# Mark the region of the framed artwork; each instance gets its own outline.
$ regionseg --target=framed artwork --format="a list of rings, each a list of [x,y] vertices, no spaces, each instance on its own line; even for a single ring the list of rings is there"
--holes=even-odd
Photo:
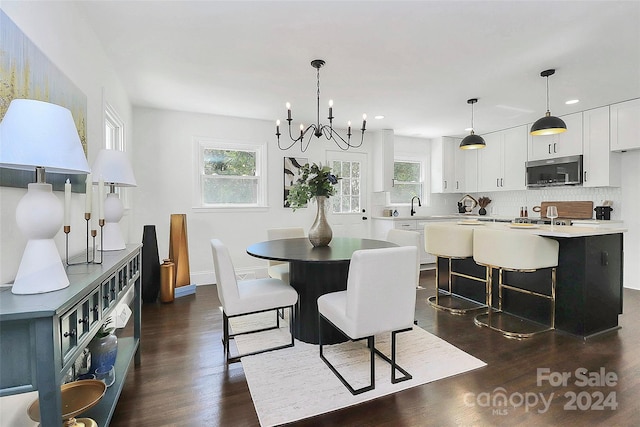
[[[285,157],[284,160],[284,199],[283,206],[288,209],[290,206],[287,199],[291,186],[296,182],[300,175],[299,171],[302,166],[309,162],[307,158]]]
[[[0,78],[0,121],[4,116],[12,99],[33,99],[53,103],[69,109],[72,113],[85,154],[87,153],[86,123],[87,109],[87,97],[69,78],[65,76],[13,22],[4,12],[0,9]],[[5,168],[0,168],[0,186],[27,188],[27,184],[34,181],[34,171],[24,171]],[[84,192],[86,175],[46,173],[46,181],[53,185],[53,190],[63,191],[65,179],[69,178],[74,192]]]

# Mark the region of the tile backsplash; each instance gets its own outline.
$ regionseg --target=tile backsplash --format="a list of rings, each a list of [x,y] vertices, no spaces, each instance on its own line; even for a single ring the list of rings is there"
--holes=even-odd
[[[594,207],[601,205],[603,200],[610,200],[613,202],[611,216],[611,220],[621,220],[620,214],[622,206],[622,193],[620,188],[606,187],[597,188],[581,187],[565,187],[554,188],[550,187],[533,190],[478,193],[471,194],[476,198],[484,196],[489,197],[492,201],[488,207],[489,212],[495,215],[511,217],[515,217],[519,216],[521,206],[528,206],[529,216],[538,216],[539,214],[532,211],[532,206],[538,206],[544,201],[593,201]]]

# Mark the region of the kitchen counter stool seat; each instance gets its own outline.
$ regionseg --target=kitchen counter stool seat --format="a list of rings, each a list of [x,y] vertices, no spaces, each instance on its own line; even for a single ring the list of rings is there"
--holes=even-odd
[[[488,304],[491,308],[492,303],[491,286],[493,269],[498,269],[498,285],[499,299],[497,312],[491,310],[487,313],[477,315],[474,320],[476,325],[485,326],[497,331],[510,338],[523,339],[542,332],[553,330],[555,326],[556,268],[558,264],[559,243],[555,240],[532,234],[506,230],[476,229],[474,233],[473,246],[473,256],[476,263],[486,266],[489,273],[487,274]],[[503,312],[503,294],[504,290],[522,293],[532,296],[546,299],[550,301],[550,316],[549,325],[544,325]],[[551,274],[550,293],[546,294],[504,283],[504,272],[530,273],[541,269],[550,269]]]
[[[481,278],[454,271],[453,266],[453,260],[460,259],[469,259],[473,257],[473,234],[476,227],[449,223],[431,223],[425,225],[425,248],[426,252],[436,256],[436,267],[435,271],[436,295],[428,298],[429,302],[434,308],[460,315],[479,310],[486,309],[487,304],[481,304],[466,298],[456,295],[452,290],[453,277],[459,277],[487,284],[486,278]],[[448,287],[446,291],[440,288],[440,272],[439,263],[441,258],[448,260]]]

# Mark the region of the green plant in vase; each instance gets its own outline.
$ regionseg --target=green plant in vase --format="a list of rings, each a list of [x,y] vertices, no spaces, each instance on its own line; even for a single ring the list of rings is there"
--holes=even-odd
[[[340,178],[333,174],[330,167],[314,163],[310,165],[308,163],[300,168],[300,176],[290,189],[287,199],[294,211],[302,207],[305,207],[310,200],[315,200],[318,208],[316,218],[309,232],[309,239],[314,247],[323,246],[327,246],[330,242],[332,238],[332,231],[326,219],[325,204],[328,198],[336,193],[336,188],[335,186]]]

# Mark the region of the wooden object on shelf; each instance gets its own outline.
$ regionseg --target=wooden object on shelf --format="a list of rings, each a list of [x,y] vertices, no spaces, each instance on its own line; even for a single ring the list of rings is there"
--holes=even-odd
[[[175,278],[174,283],[176,288],[190,284],[190,277],[187,232],[186,214],[171,214],[170,229],[169,257],[175,266]]]
[[[559,218],[584,219],[591,219],[593,216],[593,201],[547,201],[541,203],[541,209],[540,211],[541,217],[546,217],[546,211],[548,206],[556,206],[558,211]]]

